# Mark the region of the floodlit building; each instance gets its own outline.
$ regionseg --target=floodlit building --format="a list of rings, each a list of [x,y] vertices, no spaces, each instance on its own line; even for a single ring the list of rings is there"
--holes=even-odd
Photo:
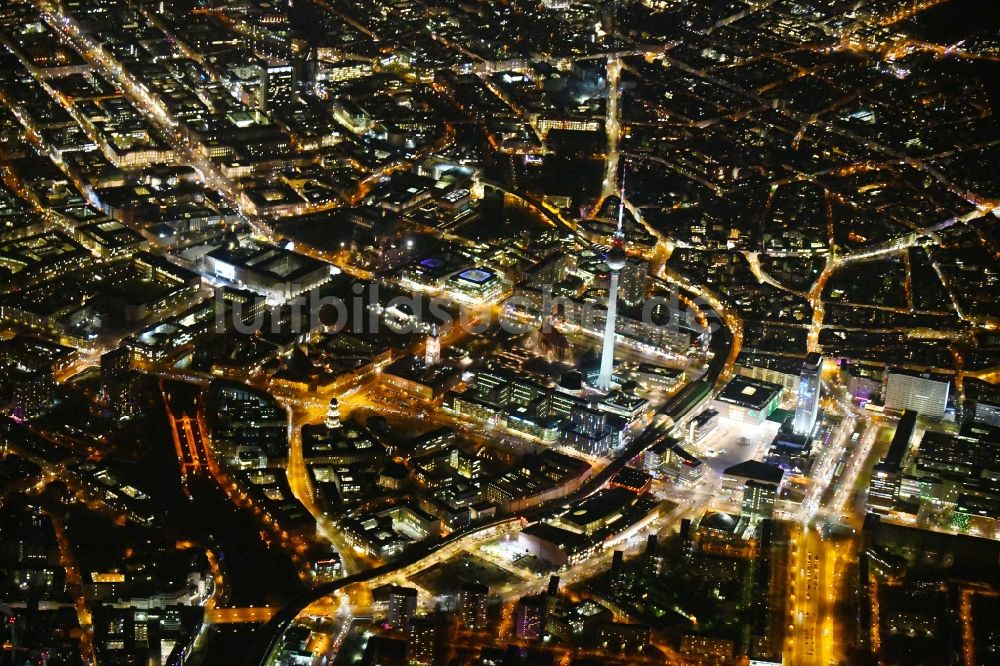
[[[947,406],[950,389],[950,381],[932,377],[928,374],[923,374],[895,371],[888,374],[886,385],[884,405],[886,409],[899,411],[914,410],[923,416],[939,419],[944,416]]]
[[[461,271],[452,276],[446,283],[446,288],[452,295],[464,300],[476,303],[486,303],[495,302],[504,297],[507,291],[507,284],[505,280],[492,270],[484,267],[473,267]]]
[[[782,386],[741,376],[735,376],[725,387],[713,402],[713,406],[722,416],[737,421],[750,424],[760,424],[777,408],[782,390]]]
[[[699,414],[691,420],[688,426],[688,432],[687,441],[690,443],[696,443],[702,439],[717,427],[719,420],[719,412],[713,409],[707,409]]]
[[[532,554],[540,560],[556,567],[572,566],[589,558],[596,552],[598,545],[582,534],[546,523],[537,523],[522,530],[518,539],[518,545]]]
[[[235,247],[220,246],[203,255],[201,259],[202,266],[208,274],[228,283],[257,292],[276,300],[286,300],[320,286],[328,281],[334,275],[339,273],[339,269],[327,263],[279,247],[250,240],[245,240]]]

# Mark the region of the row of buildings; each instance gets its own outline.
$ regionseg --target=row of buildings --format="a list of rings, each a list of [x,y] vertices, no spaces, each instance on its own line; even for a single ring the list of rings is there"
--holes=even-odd
[[[886,411],[899,412],[911,409],[928,418],[943,419],[955,406],[951,377],[944,375],[840,360],[840,372],[848,393],[853,400],[862,405],[881,404]],[[804,359],[779,355],[744,352],[737,359],[737,371],[742,375],[782,386],[784,398],[796,398],[806,409],[797,413],[795,431],[803,432],[811,414],[818,402],[816,387],[823,367],[823,359],[817,355],[807,355]]]
[[[584,400],[575,392],[556,387],[543,386],[532,379],[503,368],[485,368],[476,372],[465,391],[449,393],[446,399],[451,411],[487,424],[500,425],[516,433],[551,444],[561,442],[588,455],[605,456],[625,443],[629,426],[642,419],[646,412],[647,400],[620,391],[610,394],[595,403]]]

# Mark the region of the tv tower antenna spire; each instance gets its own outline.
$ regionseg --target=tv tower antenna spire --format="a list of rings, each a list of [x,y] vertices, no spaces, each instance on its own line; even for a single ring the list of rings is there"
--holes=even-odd
[[[627,170],[627,164],[623,171],[620,185],[617,227],[615,235],[615,240],[619,242],[623,240],[624,234],[623,227],[625,203],[624,202],[625,183]]]

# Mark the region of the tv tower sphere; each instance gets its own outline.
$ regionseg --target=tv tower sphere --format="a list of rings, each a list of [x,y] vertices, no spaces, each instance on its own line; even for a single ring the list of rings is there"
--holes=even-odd
[[[606,258],[606,262],[609,269],[615,271],[619,271],[625,267],[627,256],[620,244],[616,243],[608,252]]]

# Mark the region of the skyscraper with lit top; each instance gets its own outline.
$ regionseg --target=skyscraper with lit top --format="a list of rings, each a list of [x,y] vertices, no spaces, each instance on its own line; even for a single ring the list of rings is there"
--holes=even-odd
[[[797,404],[793,424],[793,428],[796,433],[804,435],[811,434],[818,416],[820,393],[820,378],[822,367],[822,356],[815,352],[809,354],[803,363],[800,376],[800,381],[797,396]]]

